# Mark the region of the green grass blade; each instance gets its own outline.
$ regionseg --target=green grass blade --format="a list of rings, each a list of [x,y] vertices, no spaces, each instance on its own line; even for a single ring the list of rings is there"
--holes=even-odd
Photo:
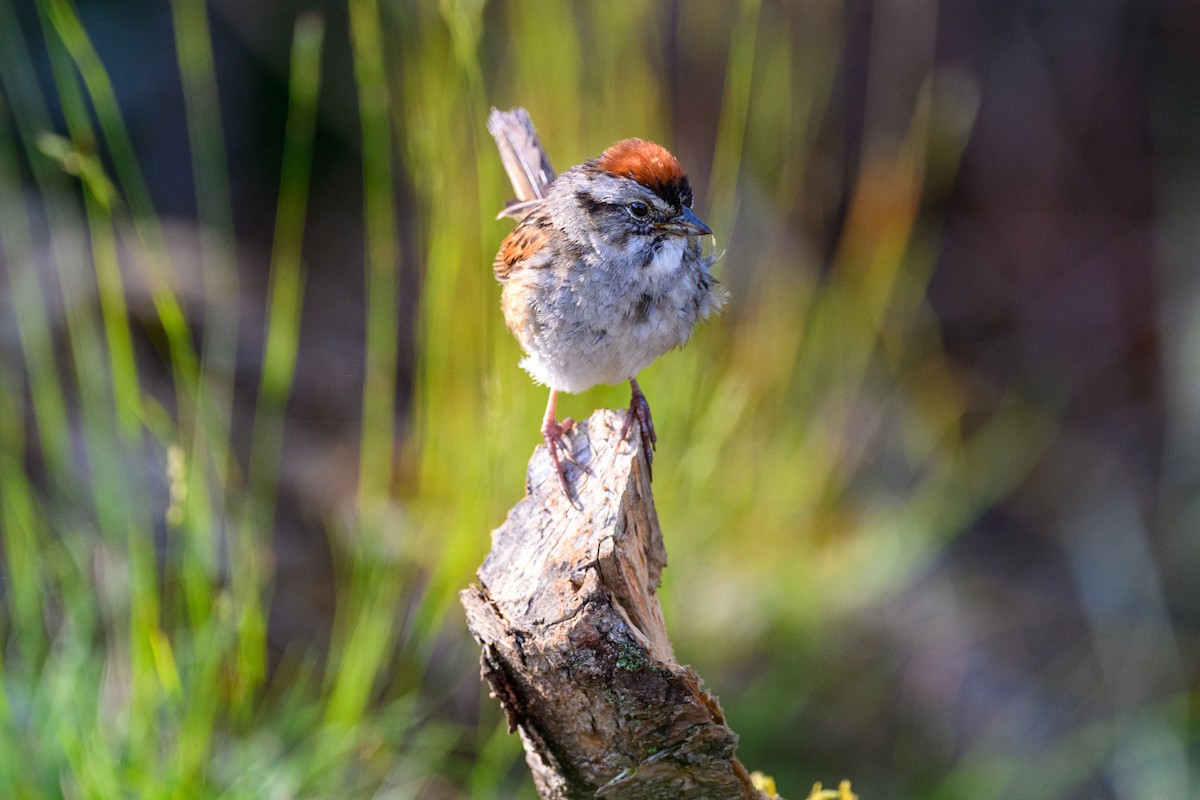
[[[133,218],[133,228],[145,257],[143,263],[157,312],[168,341],[175,371],[182,420],[186,426],[191,415],[188,404],[195,395],[199,372],[199,362],[191,343],[189,326],[182,308],[172,289],[171,261],[161,225],[155,213],[148,186],[140,167],[110,79],[70,0],[38,0],[38,9],[47,43],[52,52],[60,47],[66,51],[82,79],[112,160],[124,202],[128,204]],[[59,79],[57,83],[65,107],[82,106],[75,87]]]
[[[287,126],[270,272],[266,338],[248,470],[248,490],[240,523],[244,538],[252,538],[254,546],[246,548],[234,571],[234,583],[244,587],[241,593],[246,599],[265,590],[268,581],[259,551],[269,547],[273,526],[285,406],[291,389],[297,355],[304,282],[303,264],[301,260],[320,75],[324,22],[314,14],[300,17],[294,31]],[[246,686],[241,693],[265,679],[266,615],[262,602],[246,605],[241,614],[239,647],[237,661],[239,678]]]
[[[389,109],[390,100],[383,55],[383,45],[378,6],[371,0],[354,0],[348,6],[362,131],[364,203],[366,221],[367,319],[365,376],[363,394],[359,484],[360,512],[376,507],[390,495],[393,483],[393,457],[395,393],[397,354],[397,274],[398,264],[397,235],[394,218],[392,143]]]
[[[366,220],[366,343],[360,443],[357,529],[350,545],[349,562],[339,595],[329,697],[325,720],[337,728],[352,725],[362,717],[394,642],[401,576],[386,556],[388,539],[405,535],[394,527],[394,518],[389,514],[394,486],[394,429],[397,352],[397,253],[393,192],[392,140],[379,8],[373,0],[353,0],[349,7],[350,29],[362,131],[364,212]]]

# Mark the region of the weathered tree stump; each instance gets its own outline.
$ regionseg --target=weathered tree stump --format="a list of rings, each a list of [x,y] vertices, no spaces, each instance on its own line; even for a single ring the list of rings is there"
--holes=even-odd
[[[734,754],[738,736],[726,725],[721,708],[691,669],[676,663],[656,591],[667,556],[654,507],[647,467],[636,432],[622,442],[623,412],[599,411],[567,436],[576,464],[567,464],[567,475],[576,496],[574,506],[561,492],[544,446],[536,450],[527,472],[527,495],[493,534],[493,547],[477,574],[479,582],[460,593],[471,631],[482,647],[482,673],[505,711],[510,731],[519,730],[538,793],[543,799],[616,798],[667,800],[764,798]]]

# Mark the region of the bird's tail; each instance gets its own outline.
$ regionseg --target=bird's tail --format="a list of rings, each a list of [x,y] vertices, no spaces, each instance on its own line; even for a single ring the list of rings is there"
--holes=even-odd
[[[504,112],[493,108],[489,116],[487,126],[498,147],[503,165],[516,192],[516,199],[508,203],[498,217],[508,216],[519,219],[544,198],[546,190],[556,176],[527,111],[519,107]]]

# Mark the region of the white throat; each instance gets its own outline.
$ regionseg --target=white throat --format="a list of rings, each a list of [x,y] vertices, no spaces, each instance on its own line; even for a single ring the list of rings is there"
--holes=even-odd
[[[660,278],[675,272],[680,266],[688,239],[684,237],[668,236],[658,247],[654,255],[646,265],[643,272],[647,277]]]

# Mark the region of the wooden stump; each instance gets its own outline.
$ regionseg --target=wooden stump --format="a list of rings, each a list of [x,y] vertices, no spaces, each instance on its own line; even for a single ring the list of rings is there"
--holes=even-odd
[[[600,410],[567,436],[577,464],[566,469],[577,503],[568,502],[557,483],[544,445],[535,451],[527,472],[527,496],[511,510],[504,524],[493,532],[493,547],[477,574],[479,582],[460,593],[472,634],[482,646],[482,673],[506,713],[510,731],[519,730],[538,793],[543,799],[613,798],[678,800],[764,798],[734,754],[738,737],[726,724],[718,701],[704,690],[697,674],[675,661],[656,591],[667,558],[636,430],[627,442],[619,439],[624,413]]]

